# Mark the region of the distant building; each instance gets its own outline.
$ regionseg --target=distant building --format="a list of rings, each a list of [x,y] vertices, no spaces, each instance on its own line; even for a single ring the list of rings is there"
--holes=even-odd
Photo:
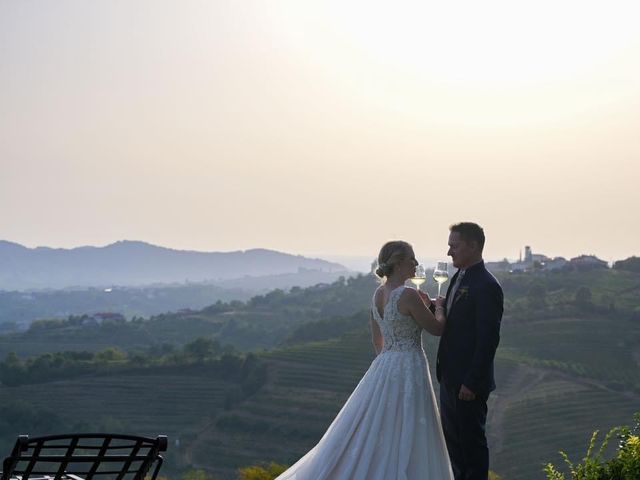
[[[524,272],[532,269],[533,267],[533,263],[522,260],[511,264],[510,265],[507,271],[512,272]]]
[[[530,246],[525,246],[525,252],[524,263],[532,264],[533,262],[533,258],[532,251]]]
[[[487,262],[486,265],[490,271],[499,272],[513,272],[545,271],[555,270],[566,267],[569,263],[564,257],[557,257],[551,258],[544,254],[534,253],[531,247],[527,245],[524,248],[524,259],[521,250],[519,260],[512,263],[505,259],[499,262]]]
[[[578,257],[572,258],[569,262],[570,265],[577,268],[608,268],[607,262],[597,258],[595,255],[581,255]]]
[[[608,268],[607,262],[599,259],[593,255],[583,255],[568,260],[563,257],[555,257],[551,258],[546,255],[533,252],[530,246],[524,246],[524,259],[521,250],[519,260],[512,263],[505,258],[504,260],[495,262],[485,262],[486,268],[493,272],[508,272],[513,273],[518,272],[541,271],[552,271],[567,268],[585,269],[598,268]]]
[[[543,254],[532,254],[531,257],[531,261],[534,265],[537,262],[541,264],[544,264],[552,259]]]
[[[492,272],[507,272],[511,270],[511,263],[505,258],[504,260],[496,262],[485,262],[485,265],[488,270]]]
[[[557,270],[566,267],[569,262],[563,257],[553,257],[555,258],[549,260],[545,262],[544,269],[547,270]]]

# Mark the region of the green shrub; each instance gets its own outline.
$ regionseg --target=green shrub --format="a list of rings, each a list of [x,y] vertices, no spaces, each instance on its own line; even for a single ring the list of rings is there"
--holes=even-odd
[[[239,469],[239,475],[238,480],[272,480],[285,471],[287,467],[273,462],[264,467],[260,466],[251,466]]]
[[[560,452],[569,470],[570,478],[561,472],[553,464],[549,463],[543,468],[548,480],[564,480],[568,478],[572,480],[640,480],[640,412],[634,416],[635,426],[631,429],[626,426],[613,428],[606,436],[602,443],[598,452],[594,457],[592,454],[598,434],[598,430],[592,435],[586,455],[582,462],[577,464],[571,462],[565,452]],[[606,460],[602,458],[604,451],[613,435],[617,435],[619,442],[616,454],[613,458]]]

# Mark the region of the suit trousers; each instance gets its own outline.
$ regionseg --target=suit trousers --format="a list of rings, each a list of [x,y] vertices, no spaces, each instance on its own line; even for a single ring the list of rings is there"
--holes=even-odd
[[[487,404],[488,396],[476,395],[476,399],[472,401],[466,401],[458,399],[459,389],[452,388],[441,382],[440,389],[440,410],[443,429],[448,451],[451,461],[455,480],[487,480],[489,468],[489,453],[485,429],[487,414]]]

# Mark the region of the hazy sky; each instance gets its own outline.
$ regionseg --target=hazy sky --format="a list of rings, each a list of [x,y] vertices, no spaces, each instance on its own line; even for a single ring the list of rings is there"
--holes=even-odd
[[[34,246],[103,245],[121,239],[135,239],[176,248],[226,251],[262,247],[303,254],[316,253],[375,255],[382,242],[397,237],[412,242],[420,256],[445,255],[449,223],[471,219],[485,226],[488,258],[516,257],[525,243],[551,256],[593,253],[609,261],[640,253],[640,34],[638,1],[444,1],[164,0],[0,0],[0,238]]]

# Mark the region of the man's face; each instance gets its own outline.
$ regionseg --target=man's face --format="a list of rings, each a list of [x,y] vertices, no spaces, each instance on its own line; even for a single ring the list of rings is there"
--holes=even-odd
[[[452,259],[453,266],[460,269],[464,269],[475,263],[478,259],[478,251],[476,242],[468,242],[462,239],[458,232],[451,232],[448,241],[449,249],[447,255],[451,257]]]

